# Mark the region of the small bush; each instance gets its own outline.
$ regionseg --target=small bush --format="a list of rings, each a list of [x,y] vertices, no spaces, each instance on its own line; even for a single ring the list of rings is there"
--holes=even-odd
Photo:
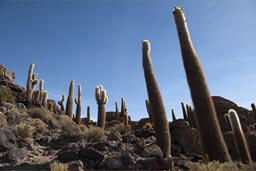
[[[118,131],[122,134],[123,134],[127,133],[131,131],[131,125],[126,125],[125,127],[123,123],[120,123],[118,126]]]
[[[143,126],[143,129],[148,131],[153,129],[153,127],[151,123],[148,122],[144,124],[146,125]]]
[[[41,120],[37,118],[35,119],[33,119],[32,122],[32,126],[36,127],[35,128],[35,131],[39,133],[44,133],[47,129],[47,125]]]
[[[28,114],[24,112],[21,112],[14,108],[12,109],[6,113],[6,118],[8,125],[15,125],[20,124],[20,123],[25,121],[28,116]]]
[[[201,171],[199,170],[206,171],[238,171],[238,169],[235,164],[236,163],[230,163],[224,162],[226,163],[220,163],[216,161],[212,161],[214,162],[204,163],[192,163],[188,165],[188,167],[189,171]]]
[[[55,162],[57,163],[51,163],[50,165],[51,171],[68,171],[68,164],[63,163],[59,163]]]
[[[102,142],[107,139],[106,132],[102,129],[98,127],[90,127],[83,130],[84,139],[85,138],[88,142]]]
[[[10,90],[6,89],[7,88],[0,87],[0,103],[5,102],[11,103],[14,104],[15,102],[15,98]]]
[[[35,107],[33,108],[27,109],[27,113],[28,113],[34,118],[38,118],[42,120],[42,121],[46,123],[49,122],[50,119],[52,119],[52,113],[47,110],[48,109]]]
[[[31,138],[33,134],[34,130],[32,126],[27,124],[28,123],[23,122],[21,123],[14,128],[13,132],[15,133],[16,137],[23,139]]]

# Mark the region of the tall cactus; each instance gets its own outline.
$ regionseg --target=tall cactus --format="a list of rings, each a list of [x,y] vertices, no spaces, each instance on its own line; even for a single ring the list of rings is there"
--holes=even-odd
[[[75,98],[75,102],[77,106],[76,109],[76,119],[75,119],[77,124],[81,124],[81,116],[82,102],[82,88],[80,84],[78,86],[78,98]]]
[[[69,92],[68,98],[66,104],[66,115],[70,117],[71,119],[73,114],[73,112],[72,114],[73,110],[73,106],[74,94],[74,90],[75,82],[73,79],[70,83]]]
[[[95,95],[96,100],[98,105],[98,123],[97,121],[98,127],[99,127],[103,129],[105,128],[106,112],[105,106],[108,100],[108,95],[107,97],[106,90],[102,88],[104,87],[100,85],[101,86],[96,86]]]
[[[207,154],[210,161],[217,160],[221,162],[231,161],[227,148],[222,135],[213,103],[208,89],[206,81],[204,76],[203,71],[196,53],[193,47],[186,21],[183,8],[175,7],[173,13],[175,21],[180,44],[183,62],[190,90],[196,113],[196,117],[198,121],[199,132],[202,142]]]
[[[124,125],[125,127],[128,126],[129,122],[129,116],[127,110],[128,109],[125,109],[124,116]]]
[[[183,102],[181,102],[182,109],[183,115],[183,117],[185,121],[188,121],[188,117],[185,106]]]
[[[123,117],[125,113],[126,107],[126,103],[124,98],[122,96],[121,101],[121,116]]]
[[[41,93],[40,89],[38,89],[35,91],[35,95],[34,100],[37,100],[35,101],[40,102],[40,98],[41,94],[44,94],[42,93]]]
[[[120,117],[118,106],[118,101],[115,101],[115,110],[116,118],[119,119]]]
[[[239,118],[235,110],[231,109],[228,112],[229,119],[232,130],[234,134],[234,138],[237,149],[242,162],[246,163],[250,165],[252,165],[252,162],[250,153],[248,149],[248,147],[244,133],[241,126]]]
[[[251,104],[253,116],[254,122],[256,122],[256,107],[254,103]]]
[[[87,120],[89,124],[91,120],[90,117],[90,106],[88,104],[87,109]]]
[[[44,92],[44,81],[42,78],[39,83],[39,88],[40,92]],[[41,93],[39,101],[42,105],[43,97],[43,93]]]
[[[26,94],[29,100],[32,100],[32,96],[34,91],[35,85],[36,85],[38,81],[37,78],[38,74],[37,73],[33,73],[35,64],[33,63],[32,63],[29,68],[28,75],[27,83],[26,86],[27,90]]]
[[[59,106],[60,104],[61,110],[62,111],[64,111],[65,110],[64,103],[66,97],[63,93],[62,98],[60,101],[58,101]]]
[[[42,106],[45,108],[49,107],[47,106],[48,102],[47,104],[48,98],[48,92],[46,91],[44,91],[43,96]]]
[[[167,118],[166,113],[162,99],[162,98],[153,69],[151,61],[150,52],[150,43],[147,39],[142,42],[142,52],[144,75],[148,94],[148,98],[151,104],[152,109],[152,113],[154,116],[154,123],[156,134],[156,140],[163,153],[163,157],[170,157],[171,141],[168,122]]]
[[[177,120],[174,112],[174,109],[171,109],[172,118],[172,122],[173,121]]]

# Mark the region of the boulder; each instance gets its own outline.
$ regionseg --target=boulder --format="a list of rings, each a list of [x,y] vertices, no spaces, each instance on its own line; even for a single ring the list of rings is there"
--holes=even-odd
[[[154,144],[153,144],[149,146],[144,148],[141,155],[144,157],[148,158],[149,157],[157,156],[162,157],[163,155],[163,154],[160,147],[158,145]]]
[[[14,162],[18,162],[22,160],[26,157],[28,153],[26,149],[26,148],[14,148],[10,150],[9,150],[7,154],[7,160],[10,161]]]
[[[88,159],[95,161],[102,161],[104,159],[104,155],[99,152],[93,148],[87,148],[80,150],[78,153],[78,157]]]
[[[14,148],[16,145],[16,138],[14,134],[14,133],[9,130],[4,128],[0,128],[0,150],[4,150]]]
[[[58,160],[62,162],[68,162],[73,161],[78,159],[77,154],[77,152],[73,150],[67,150],[65,151],[60,151],[58,154]]]

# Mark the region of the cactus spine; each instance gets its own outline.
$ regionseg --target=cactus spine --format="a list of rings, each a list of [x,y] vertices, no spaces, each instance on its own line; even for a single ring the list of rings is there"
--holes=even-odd
[[[234,136],[235,143],[240,156],[242,162],[247,164],[252,165],[252,162],[250,154],[244,133],[241,126],[239,118],[235,110],[231,109],[228,112],[229,119],[230,123]]]
[[[44,91],[43,96],[42,106],[45,108],[49,107],[47,106],[48,96],[48,92],[46,91]]]
[[[256,107],[254,103],[251,104],[253,116],[254,122],[256,122]]]
[[[119,119],[120,118],[118,106],[118,101],[115,101],[115,110],[116,118]]]
[[[26,83],[27,90],[26,94],[29,100],[32,100],[32,96],[34,91],[35,85],[36,85],[38,81],[37,78],[38,74],[37,73],[33,73],[35,64],[32,63],[29,68],[28,74],[27,85]]]
[[[73,79],[70,83],[69,92],[68,98],[66,104],[66,115],[70,117],[71,118],[72,118],[73,106],[74,94],[74,90],[75,82]]]
[[[199,131],[202,142],[207,154],[210,161],[217,160],[221,162],[231,161],[226,145],[223,138],[217,118],[215,110],[206,82],[199,60],[195,51],[192,44],[185,17],[183,8],[175,7],[173,13],[175,21],[180,44],[183,62],[190,90],[196,113],[196,117],[198,122]]]
[[[153,122],[154,118],[153,120],[152,108],[149,100],[145,100],[146,108],[151,122],[153,123]]]
[[[81,123],[81,116],[82,102],[82,88],[80,84],[78,86],[78,98],[75,98],[75,102],[77,106],[76,109],[76,123],[79,124]]]
[[[62,111],[64,111],[65,110],[64,103],[66,97],[64,96],[66,95],[62,95],[62,99],[59,101],[58,102],[59,106],[60,104],[61,110]]]
[[[177,120],[173,109],[171,109],[172,118],[172,122],[173,121]]]
[[[98,106],[98,127],[102,128],[103,129],[105,128],[106,112],[105,106],[108,100],[108,95],[107,97],[106,90],[102,88],[104,87],[100,85],[101,86],[97,86],[95,92],[95,96]]]
[[[146,40],[145,39],[142,43],[142,48],[143,56],[142,54],[143,62],[144,75],[148,94],[148,98],[151,104],[152,109],[152,113],[154,116],[154,123],[156,134],[156,140],[163,153],[163,157],[171,157],[170,153],[171,145],[171,139],[170,135],[168,122],[165,109],[164,106],[159,88],[157,82],[153,69],[151,61],[150,52],[150,42]]]

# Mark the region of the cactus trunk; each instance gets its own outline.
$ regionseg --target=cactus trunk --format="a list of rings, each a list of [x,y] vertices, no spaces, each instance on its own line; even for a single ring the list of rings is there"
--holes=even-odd
[[[90,122],[90,106],[87,106],[87,120],[89,124]]]
[[[73,107],[74,93],[74,89],[75,81],[73,80],[70,82],[69,93],[66,105],[66,115],[70,117],[71,119],[73,115],[72,111],[73,113]]]
[[[118,101],[116,101],[115,104],[115,110],[116,118],[119,119],[120,117],[118,106]]]
[[[227,148],[222,135],[215,110],[206,82],[203,71],[196,53],[193,47],[187,25],[186,20],[183,9],[176,6],[173,12],[180,44],[183,62],[188,82],[190,89],[191,96],[193,101],[196,113],[196,117],[198,122],[199,131],[202,142],[207,154],[210,161],[217,160],[221,162],[227,162],[231,161]]]
[[[171,109],[172,118],[172,122],[173,121],[177,120],[173,109]]]
[[[81,124],[81,116],[82,102],[82,88],[80,84],[78,86],[78,97],[79,98],[75,99],[75,103],[77,104],[76,111],[76,119],[75,119],[77,124]]]
[[[27,90],[26,95],[30,101],[31,99],[32,101],[32,98],[35,86],[37,84],[38,80],[35,78],[37,78],[37,74],[32,72],[34,71],[34,67],[35,65],[32,63],[29,68],[28,75],[28,77],[26,86]]]
[[[101,86],[97,86],[95,92],[95,96],[98,106],[98,121],[97,123],[98,127],[102,128],[103,129],[105,128],[106,116],[106,112],[105,105],[107,104],[108,98],[107,93],[106,95],[106,90],[103,89],[103,86],[99,85]]]
[[[163,157],[167,158],[171,156],[170,154],[171,144],[171,139],[170,135],[168,122],[167,118],[166,113],[162,99],[162,98],[153,69],[151,61],[150,52],[150,45],[149,41],[145,40],[144,40],[142,45],[143,55],[143,63],[144,75],[148,94],[148,98],[151,104],[152,110],[152,115],[154,115],[154,123],[156,134],[156,140],[163,153]]]

